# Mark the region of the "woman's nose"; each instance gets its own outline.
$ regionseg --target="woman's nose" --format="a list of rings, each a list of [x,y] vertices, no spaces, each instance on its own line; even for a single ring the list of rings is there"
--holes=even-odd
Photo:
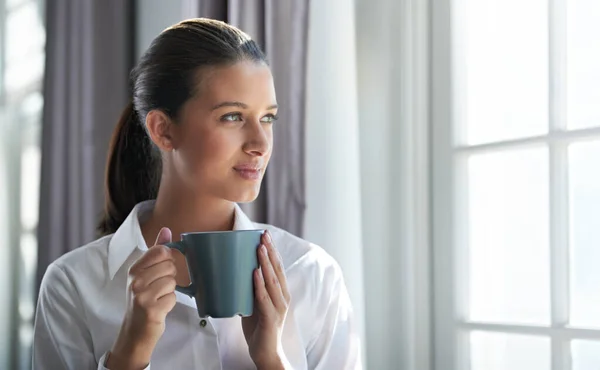
[[[264,156],[270,151],[271,147],[271,141],[270,126],[268,127],[264,124],[259,121],[247,125],[247,139],[244,145],[244,151],[249,154],[255,156]]]

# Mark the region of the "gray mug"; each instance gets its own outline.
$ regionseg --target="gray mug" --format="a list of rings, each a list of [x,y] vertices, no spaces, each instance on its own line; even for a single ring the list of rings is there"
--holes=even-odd
[[[191,284],[186,287],[177,286],[176,290],[195,299],[199,317],[228,318],[236,315],[251,316],[253,312],[254,298],[253,271],[258,267],[257,251],[264,230],[236,230],[223,232],[199,232],[185,233],[181,235],[181,241],[166,244],[168,247],[179,250],[186,258]]]

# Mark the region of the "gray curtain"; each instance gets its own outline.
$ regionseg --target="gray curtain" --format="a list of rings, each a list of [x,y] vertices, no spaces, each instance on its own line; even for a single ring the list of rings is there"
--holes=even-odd
[[[46,3],[46,15],[47,33],[42,136],[42,165],[39,226],[38,235],[39,245],[37,275],[39,283],[48,265],[61,255],[94,239],[96,235],[95,227],[103,207],[103,178],[108,145],[112,131],[121,111],[129,100],[128,75],[134,60],[134,44],[133,0],[53,0]]]
[[[197,0],[197,14],[189,15],[221,20],[238,27],[247,33],[262,46],[267,55],[273,73],[278,102],[280,121],[276,124],[274,136],[275,148],[259,198],[253,203],[243,207],[254,221],[264,222],[275,225],[295,234],[301,236],[303,230],[305,206],[305,109],[307,42],[309,0]]]

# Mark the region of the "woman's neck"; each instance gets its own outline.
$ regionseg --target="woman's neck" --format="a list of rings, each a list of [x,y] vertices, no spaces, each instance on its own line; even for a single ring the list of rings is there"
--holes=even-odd
[[[142,226],[142,232],[149,247],[154,244],[156,236],[162,227],[167,227],[172,231],[173,241],[179,241],[181,233],[190,232],[215,231],[224,231],[233,229],[235,214],[235,204],[229,201],[212,197],[190,194],[183,191],[172,191],[175,189],[165,189],[162,184],[154,208],[150,217]]]

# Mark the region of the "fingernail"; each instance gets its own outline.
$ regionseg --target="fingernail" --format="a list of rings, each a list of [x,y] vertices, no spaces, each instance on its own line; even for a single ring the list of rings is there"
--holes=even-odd
[[[266,256],[268,253],[267,249],[265,245],[261,245],[261,252]]]
[[[271,244],[272,242],[272,241],[269,231],[265,231],[266,238],[267,242]]]

